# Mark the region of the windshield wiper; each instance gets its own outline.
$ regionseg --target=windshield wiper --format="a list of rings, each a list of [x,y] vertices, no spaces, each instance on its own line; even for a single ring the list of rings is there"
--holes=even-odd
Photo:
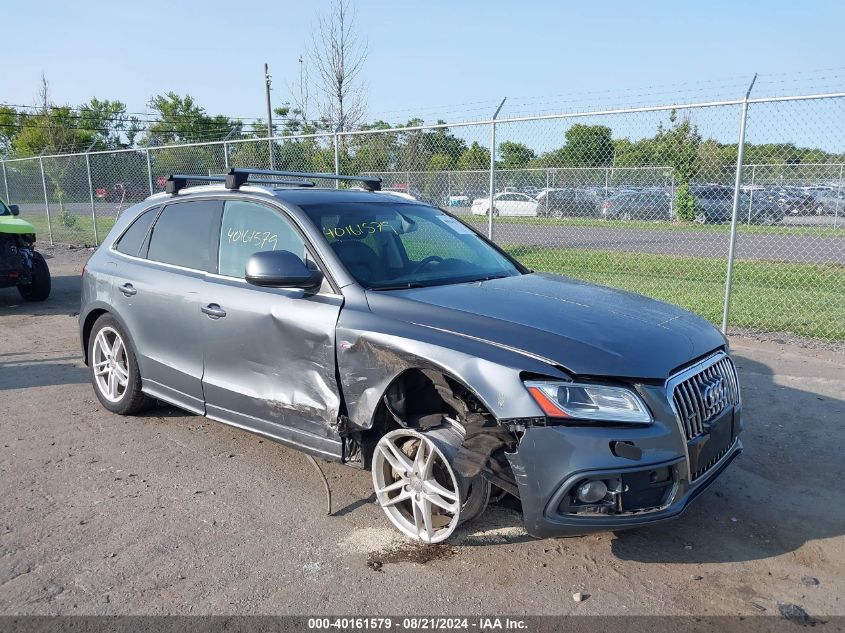
[[[407,282],[401,284],[373,287],[369,290],[381,291],[388,290],[395,290],[417,288],[424,287],[425,284],[418,282]]]
[[[502,274],[490,275],[483,277],[471,280],[464,283],[474,283],[487,281],[497,279],[499,279],[512,276],[506,273]]]

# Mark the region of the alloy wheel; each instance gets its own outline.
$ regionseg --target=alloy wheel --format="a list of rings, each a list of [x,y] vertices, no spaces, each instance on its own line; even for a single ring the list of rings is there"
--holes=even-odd
[[[448,460],[438,447],[423,434],[408,429],[399,429],[387,433],[378,443],[373,457],[372,470],[374,489],[379,503],[395,527],[410,538],[428,543],[438,543],[449,537],[460,522],[461,499],[456,476]]]
[[[101,395],[109,401],[115,403],[120,401],[126,392],[129,380],[128,364],[125,344],[117,331],[110,327],[103,327],[96,335],[93,345],[93,372],[95,383]]]

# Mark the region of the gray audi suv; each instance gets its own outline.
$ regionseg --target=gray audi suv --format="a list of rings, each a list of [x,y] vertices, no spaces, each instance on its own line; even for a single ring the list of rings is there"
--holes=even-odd
[[[412,539],[430,543],[446,540],[459,524],[479,516],[492,496],[518,498],[528,534],[542,537],[635,527],[676,516],[741,453],[740,391],[725,337],[708,322],[682,309],[634,294],[528,269],[466,224],[436,207],[382,192],[376,178],[234,169],[224,177],[170,176],[166,190],[125,211],[84,268],[79,323],[82,348],[96,395],[106,410],[135,415],[157,400],[272,439],[313,455],[371,471],[376,499],[393,525]],[[348,188],[317,188],[312,185],[327,178]]]

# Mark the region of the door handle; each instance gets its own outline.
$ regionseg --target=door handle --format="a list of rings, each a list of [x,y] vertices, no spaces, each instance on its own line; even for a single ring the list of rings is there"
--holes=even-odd
[[[221,318],[226,316],[226,311],[219,306],[219,305],[215,303],[211,303],[201,308],[201,311],[212,319],[216,319]]]
[[[119,287],[120,291],[127,297],[133,296],[133,295],[137,294],[137,291],[132,284],[127,282],[123,284],[123,285]]]

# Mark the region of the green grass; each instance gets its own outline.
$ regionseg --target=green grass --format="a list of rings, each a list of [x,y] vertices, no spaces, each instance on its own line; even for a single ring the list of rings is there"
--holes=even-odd
[[[773,332],[783,331],[805,336],[834,341],[845,341],[845,267],[837,264],[805,264],[738,260],[735,265],[730,317],[730,327]],[[717,324],[721,322],[726,268],[725,260],[707,258],[507,245],[506,250],[528,266],[537,270],[556,273],[636,292],[682,306]]]
[[[54,243],[68,244],[76,246],[95,246],[94,221],[90,216],[76,215],[71,215],[73,226],[68,226],[61,220],[61,216],[57,213],[50,216]],[[47,218],[46,214],[22,214],[22,218],[28,221],[35,227],[38,244],[49,244],[49,234]],[[114,224],[114,219],[109,217],[97,217],[97,232],[101,242]]]
[[[502,224],[600,228],[625,229],[643,229],[672,232],[678,231],[727,234],[731,230],[728,224],[702,224],[681,222],[674,223],[664,222],[610,220],[595,218],[564,218],[560,219],[551,217],[499,217],[494,218],[494,226]],[[825,226],[801,226],[783,225],[769,226],[738,224],[736,232],[746,234],[790,235],[803,235],[845,237],[845,218],[841,218],[839,227]],[[487,217],[460,215],[462,220],[477,227],[487,227]]]

